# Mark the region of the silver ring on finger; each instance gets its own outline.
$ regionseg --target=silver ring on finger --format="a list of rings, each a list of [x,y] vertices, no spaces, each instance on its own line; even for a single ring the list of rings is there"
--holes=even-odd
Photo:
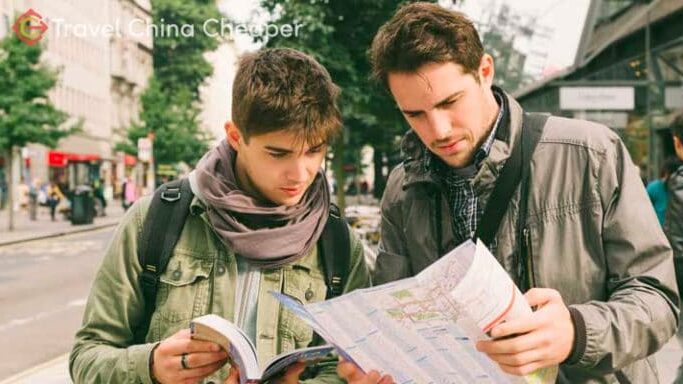
[[[188,354],[187,353],[183,353],[180,360],[182,369],[186,370],[190,368],[187,361]]]

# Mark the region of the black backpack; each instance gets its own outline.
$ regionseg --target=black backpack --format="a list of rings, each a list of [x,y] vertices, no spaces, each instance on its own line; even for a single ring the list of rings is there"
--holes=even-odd
[[[184,178],[164,184],[155,191],[141,233],[139,234],[137,254],[142,270],[139,280],[144,299],[145,315],[139,325],[134,331],[136,340],[143,342],[148,330],[152,314],[154,312],[160,275],[165,271],[174,248],[180,236],[189,212],[190,204],[194,196],[188,179]],[[342,293],[350,269],[350,237],[348,225],[342,216],[338,207],[332,204],[330,208],[330,213],[322,234],[318,242],[318,248],[322,255],[321,259],[327,288],[326,299],[338,296]]]

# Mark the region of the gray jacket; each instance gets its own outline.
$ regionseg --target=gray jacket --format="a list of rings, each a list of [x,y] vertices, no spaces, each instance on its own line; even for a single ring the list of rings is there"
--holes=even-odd
[[[658,383],[659,379],[653,354],[669,340],[677,328],[679,302],[673,269],[671,248],[661,229],[635,167],[619,137],[606,127],[590,122],[550,116],[532,159],[530,187],[527,202],[526,236],[520,240],[516,235],[520,196],[519,187],[514,194],[497,234],[495,255],[503,267],[513,276],[516,269],[515,251],[518,241],[525,241],[529,257],[526,264],[527,278],[532,286],[558,289],[572,314],[576,330],[575,346],[570,358],[560,366],[559,383]],[[382,235],[376,269],[375,283],[391,281],[416,274],[455,246],[448,203],[438,180],[422,166],[424,147],[412,132],[404,140],[405,161],[391,172],[382,202]],[[523,112],[518,103],[509,97],[509,140],[496,140],[472,183],[482,205],[486,204],[497,176],[514,146],[518,144]]]

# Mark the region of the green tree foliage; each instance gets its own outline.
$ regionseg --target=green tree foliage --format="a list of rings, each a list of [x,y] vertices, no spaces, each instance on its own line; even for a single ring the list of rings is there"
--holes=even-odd
[[[46,66],[40,62],[42,51],[40,44],[28,46],[12,34],[0,41],[0,137],[0,152],[5,158],[9,185],[12,185],[12,158],[13,150],[23,147],[30,143],[38,143],[54,148],[60,139],[80,130],[80,122],[66,124],[69,117],[66,113],[55,108],[48,99],[48,93],[57,82],[58,72]],[[12,209],[9,209],[10,215],[10,230],[13,230],[13,220]],[[9,188],[9,206],[12,207],[12,188]]]
[[[218,41],[204,32],[204,24],[207,19],[221,18],[214,1],[206,0],[152,0],[153,23],[158,26],[179,25],[194,25],[194,36],[189,37],[173,34],[157,34],[154,39],[153,56],[154,75],[141,99],[142,109],[139,124],[134,124],[127,129],[127,136],[125,141],[116,145],[118,149],[130,154],[137,154],[137,140],[152,132],[154,136],[154,156],[157,163],[173,164],[179,162],[185,162],[192,165],[207,151],[209,136],[201,130],[198,117],[200,113],[200,102],[199,89],[204,81],[213,71],[211,64],[204,58],[204,54],[217,48]]]

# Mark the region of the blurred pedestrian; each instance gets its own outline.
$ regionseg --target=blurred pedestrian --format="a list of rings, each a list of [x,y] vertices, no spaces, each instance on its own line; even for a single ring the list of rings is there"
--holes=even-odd
[[[125,211],[137,200],[137,189],[136,185],[131,176],[127,176],[123,183],[122,190],[122,205]]]
[[[106,211],[107,203],[104,194],[104,186],[100,179],[95,179],[92,186],[93,190],[94,196],[100,203],[101,209],[100,216],[106,216]]]
[[[38,179],[34,179],[31,183],[29,187],[28,194],[28,205],[29,219],[34,222],[37,218],[38,204],[38,198],[40,186],[40,182]]]
[[[668,201],[667,183],[670,177],[677,169],[681,164],[680,160],[674,156],[670,158],[666,159],[660,170],[659,178],[652,181],[646,187],[648,195],[653,205],[659,221],[661,225],[664,225],[667,205]]]
[[[57,221],[55,216],[57,207],[61,201],[65,199],[65,197],[57,183],[53,179],[49,185],[47,193],[47,197],[48,205],[50,209],[50,213],[51,221]]]

